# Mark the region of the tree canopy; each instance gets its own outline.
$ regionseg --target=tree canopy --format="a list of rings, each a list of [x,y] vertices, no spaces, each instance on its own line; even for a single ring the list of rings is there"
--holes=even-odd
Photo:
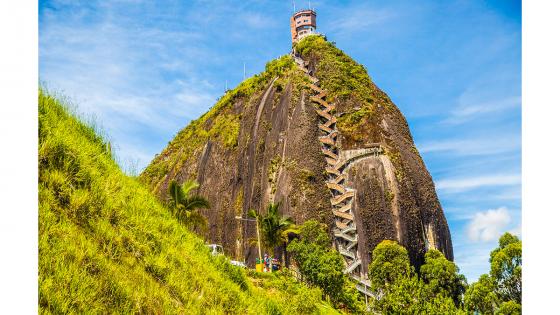
[[[505,233],[499,240],[499,247],[492,251],[490,255],[490,263],[491,265],[490,274],[494,280],[499,297],[504,301],[514,301],[517,303],[521,303],[521,288],[522,284],[521,280],[522,276],[522,244],[519,238],[509,233]]]
[[[369,277],[371,281],[372,290],[382,290],[394,284],[399,280],[405,278],[410,278],[414,273],[409,261],[407,250],[394,241],[384,240],[378,244],[372,253],[372,259],[369,265]]]
[[[465,309],[474,312],[478,312],[482,314],[492,314],[499,304],[499,300],[497,294],[493,291],[495,291],[494,284],[492,280],[488,274],[484,274],[480,276],[478,281],[472,284],[466,291],[464,298],[464,303]]]
[[[435,298],[439,294],[452,298],[456,306],[460,306],[462,303],[462,297],[467,287],[467,282],[465,276],[459,273],[459,268],[452,262],[446,259],[444,255],[439,250],[431,249],[425,254],[425,264],[420,267],[420,277],[426,284],[426,288],[431,297]]]
[[[331,247],[331,241],[327,232],[327,226],[314,220],[309,220],[299,227],[299,234],[298,238],[291,241],[287,249],[296,263],[302,278],[307,284],[321,288],[325,296],[327,296],[335,303],[344,305],[349,309],[355,312],[359,311],[360,307],[358,301],[358,293],[353,284],[344,273],[344,262],[342,257],[336,250]]]
[[[373,304],[374,310],[385,314],[456,314],[461,313],[461,296],[466,287],[466,281],[464,276],[458,273],[460,269],[452,262],[447,260],[442,253],[436,250],[431,250],[425,255],[426,263],[420,268],[419,276],[410,264],[407,251],[404,247],[393,241],[385,240],[378,244],[372,253],[372,261],[369,266],[369,275],[372,285],[372,290],[378,295]]]

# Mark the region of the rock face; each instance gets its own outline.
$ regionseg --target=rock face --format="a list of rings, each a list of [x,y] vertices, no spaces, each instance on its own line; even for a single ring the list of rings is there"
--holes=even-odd
[[[222,244],[228,255],[252,264],[256,256],[254,223],[236,220],[235,216],[245,216],[250,208],[262,212],[269,202],[280,202],[281,212],[292,217],[298,224],[312,218],[331,226],[334,241],[341,227],[334,212],[333,198],[344,198],[342,188],[334,186],[332,170],[337,161],[344,161],[344,167],[340,166],[341,184],[354,193],[348,210],[353,216],[352,224],[357,235],[356,253],[361,262],[354,272],[364,277],[375,246],[384,239],[395,240],[407,248],[412,263],[419,267],[428,248],[438,248],[449,259],[453,259],[452,243],[446,220],[436,194],[432,179],[415,147],[405,118],[385,94],[372,83],[365,69],[320,36],[309,36],[294,48],[313,76],[309,78],[288,55],[267,64],[266,71],[245,81],[234,90],[227,92],[210,111],[181,131],[141,174],[141,179],[164,201],[167,197],[167,186],[172,179],[182,182],[194,178],[201,184],[197,193],[208,198],[213,208],[202,212],[210,222],[205,236],[210,242]],[[325,119],[317,112],[325,109],[325,105],[336,121],[332,146],[327,146],[319,139],[326,136]],[[317,84],[325,93],[322,98],[326,105],[313,98],[319,92],[311,87],[313,78],[319,79]],[[333,148],[336,156],[331,156],[324,148]],[[373,148],[379,148],[380,152],[373,153]]]

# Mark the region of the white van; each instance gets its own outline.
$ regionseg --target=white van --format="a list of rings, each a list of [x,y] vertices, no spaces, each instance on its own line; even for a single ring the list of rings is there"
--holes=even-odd
[[[207,244],[209,245],[205,245],[210,249],[212,255],[216,256],[217,255],[223,255],[224,253],[223,248],[221,245],[215,244]]]

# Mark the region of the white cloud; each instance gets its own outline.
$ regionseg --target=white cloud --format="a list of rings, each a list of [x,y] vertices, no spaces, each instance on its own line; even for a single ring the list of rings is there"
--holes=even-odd
[[[325,22],[326,24],[324,28],[326,33],[347,33],[365,31],[370,30],[372,26],[384,24],[397,17],[397,12],[384,8],[365,6],[359,6],[353,6],[345,8],[340,8],[337,12],[339,17],[340,18]]]
[[[68,10],[56,14],[47,9],[41,20],[40,39],[40,78],[51,90],[67,96],[77,105],[79,112],[97,117],[111,136],[114,146],[120,148],[117,153],[120,161],[138,161],[138,168],[144,168],[159,148],[137,140],[142,137],[169,138],[192,119],[205,112],[215,101],[217,89],[200,75],[201,61],[214,56],[206,50],[201,34],[183,28],[177,30],[165,29],[165,25],[142,24],[137,20],[126,20],[122,13],[117,13],[114,2],[105,4],[88,13],[85,5],[74,4],[74,9],[85,14],[70,14]],[[134,23],[134,31],[130,30],[130,23]]]
[[[491,175],[474,177],[464,178],[446,179],[440,180],[436,182],[436,188],[439,190],[451,191],[455,192],[469,190],[481,187],[490,186],[508,186],[519,185],[521,182],[521,176],[518,174],[499,174],[497,175]]]
[[[509,135],[507,136],[494,137],[490,138],[489,137],[477,139],[453,139],[430,142],[425,143],[418,146],[421,153],[446,152],[463,156],[489,155],[515,151],[520,149],[520,137]]]
[[[515,96],[513,97],[509,97],[488,101],[468,100],[470,101],[459,100],[460,106],[451,113],[450,117],[446,118],[443,122],[450,125],[460,124],[482,115],[494,113],[514,108],[519,108],[521,105],[521,96]]]
[[[477,212],[467,228],[468,238],[472,241],[477,241],[488,242],[497,240],[504,231],[506,227],[512,220],[507,208],[503,207],[495,209],[490,209],[484,212]]]

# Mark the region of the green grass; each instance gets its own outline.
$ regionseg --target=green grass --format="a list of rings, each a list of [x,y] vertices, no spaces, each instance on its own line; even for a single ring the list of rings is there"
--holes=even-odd
[[[206,248],[203,241],[178,223],[147,189],[134,178],[124,174],[111,155],[109,143],[99,136],[95,129],[83,123],[56,98],[40,89],[39,96],[39,297],[40,313],[141,313],[236,314],[337,313],[321,297],[316,289],[309,289],[286,275],[256,276],[231,265],[224,257],[213,257]]]

